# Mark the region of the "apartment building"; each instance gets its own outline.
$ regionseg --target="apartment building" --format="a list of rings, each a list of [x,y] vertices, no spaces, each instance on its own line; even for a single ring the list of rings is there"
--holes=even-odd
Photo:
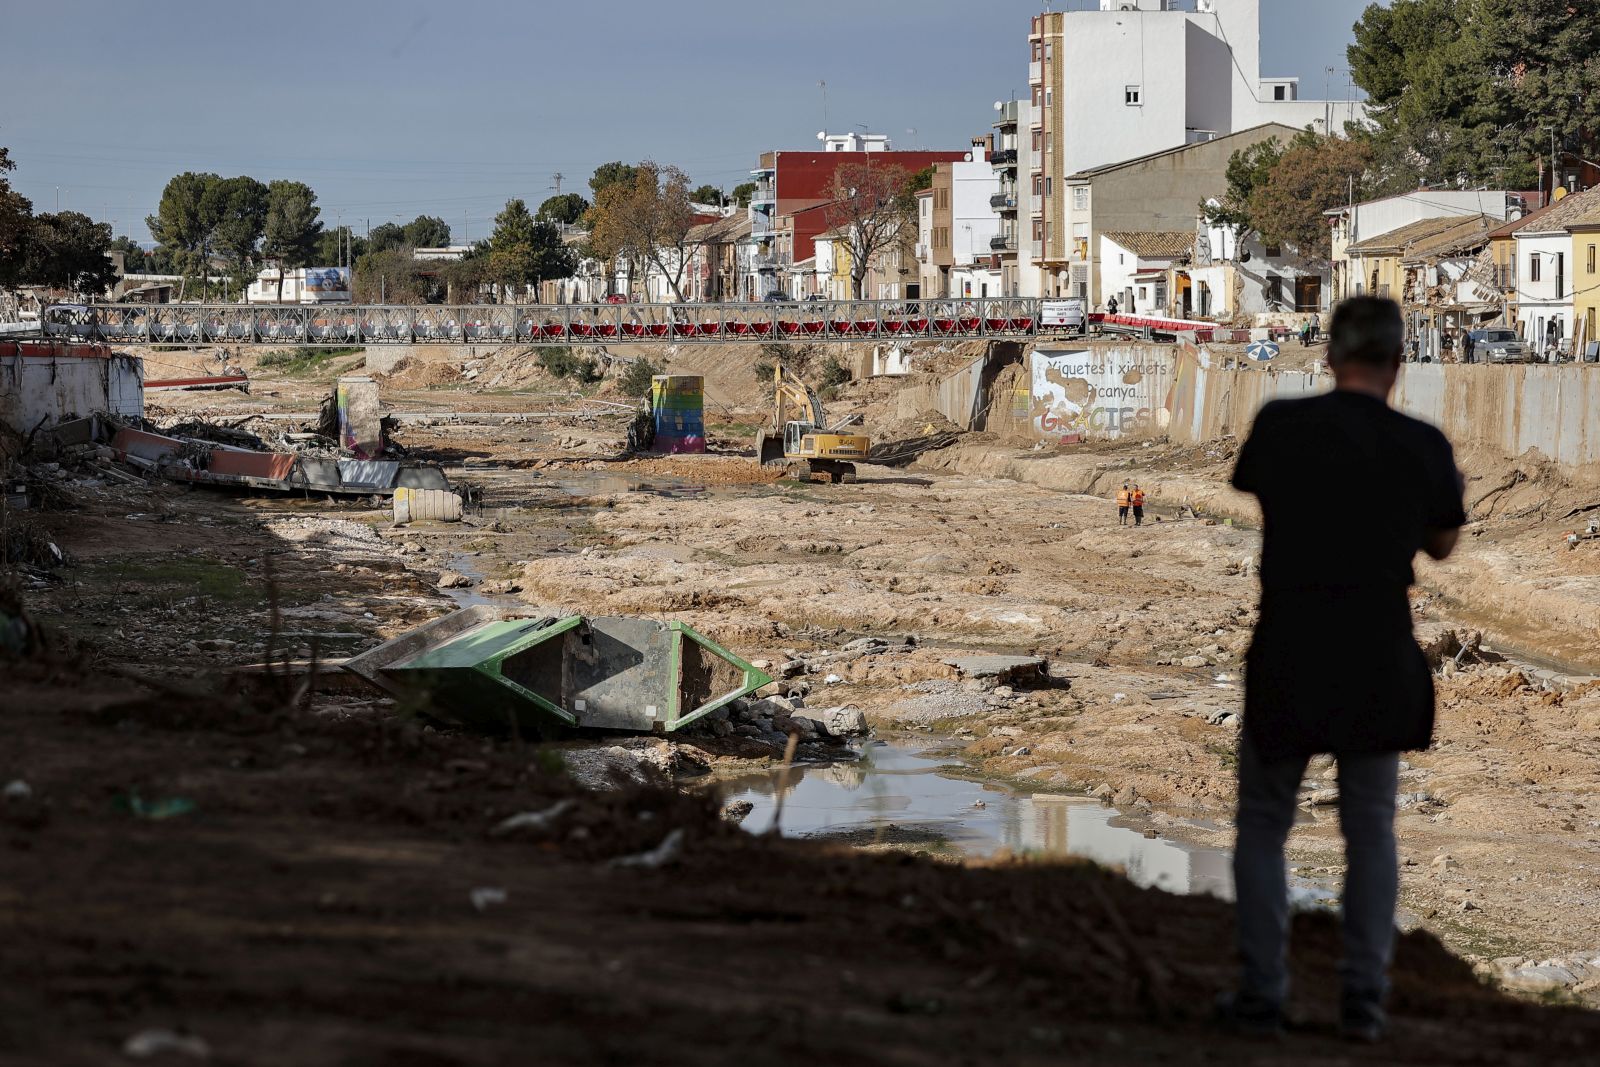
[[[757,187],[748,210],[754,251],[741,287],[747,299],[759,300],[774,291],[785,291],[785,277],[793,268],[815,257],[815,238],[827,228],[826,213],[818,209],[831,201],[834,176],[844,166],[869,162],[902,170],[908,175],[936,163],[962,161],[967,150],[909,151],[893,149],[889,137],[879,134],[822,134],[817,149],[772,151],[761,154],[758,167],[751,171]]]
[[[1003,238],[995,247],[1000,275],[1000,295],[1021,296],[1020,267],[1019,167],[1020,125],[1028,106],[1014,99],[1006,102],[996,102],[997,120],[993,125],[993,150],[990,155],[990,164],[998,184],[991,198],[991,204],[999,218],[998,237]]]
[[[1000,174],[990,161],[992,134],[974,139],[967,160],[935,164],[930,188],[918,194],[918,256],[922,296],[980,298],[1006,295],[1003,286],[1002,258],[1007,252],[1016,255],[1015,224],[1007,226],[1000,211],[1004,204]]]
[[[1086,171],[1273,123],[1296,129],[1342,130],[1344,122],[1364,119],[1366,110],[1359,103],[1301,100],[1298,79],[1260,77],[1260,0],[1100,0],[1099,9],[1041,13],[1031,21],[1029,75],[1031,122],[1018,138],[1030,148],[1030,168],[1018,174],[1031,218],[1020,239],[1035,265],[1039,295],[1064,295],[1072,291],[1071,265],[1091,257],[1097,241],[1075,238],[1067,219],[1067,178]]]

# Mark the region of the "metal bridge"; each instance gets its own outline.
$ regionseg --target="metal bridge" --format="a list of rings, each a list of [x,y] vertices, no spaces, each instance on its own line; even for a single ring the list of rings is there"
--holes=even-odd
[[[54,338],[112,343],[254,345],[509,344],[540,345],[644,343],[858,342],[877,339],[1030,339],[1066,331],[1041,326],[1042,300],[1027,298],[723,303],[516,305],[134,305],[118,304],[56,305],[48,309],[42,332]]]

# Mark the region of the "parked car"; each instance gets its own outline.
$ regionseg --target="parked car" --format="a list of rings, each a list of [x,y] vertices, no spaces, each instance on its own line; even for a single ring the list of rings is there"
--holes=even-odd
[[[614,293],[605,297],[605,303],[612,304],[625,304],[629,302],[629,298],[622,294]]]
[[[1472,361],[1483,363],[1523,363],[1537,361],[1532,348],[1511,329],[1502,327],[1493,327],[1469,331],[1468,336],[1471,342]]]
[[[767,294],[763,297],[763,302],[789,302],[791,299],[788,294],[780,291],[775,291]]]

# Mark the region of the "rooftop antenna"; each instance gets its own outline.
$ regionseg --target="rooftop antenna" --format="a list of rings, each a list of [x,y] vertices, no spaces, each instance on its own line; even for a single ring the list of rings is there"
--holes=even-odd
[[[822,105],[824,116],[824,133],[828,126],[828,110],[826,84],[825,80],[819,80],[818,84],[821,91],[822,101]]]

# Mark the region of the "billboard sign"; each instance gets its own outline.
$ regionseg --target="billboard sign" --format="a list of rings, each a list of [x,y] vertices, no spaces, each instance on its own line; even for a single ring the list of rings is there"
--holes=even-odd
[[[1062,300],[1047,300],[1042,302],[1040,325],[1045,328],[1067,328],[1083,330],[1086,325],[1084,302],[1076,297]]]
[[[350,301],[350,269],[341,267],[306,267],[304,271],[303,293],[308,302]]]

